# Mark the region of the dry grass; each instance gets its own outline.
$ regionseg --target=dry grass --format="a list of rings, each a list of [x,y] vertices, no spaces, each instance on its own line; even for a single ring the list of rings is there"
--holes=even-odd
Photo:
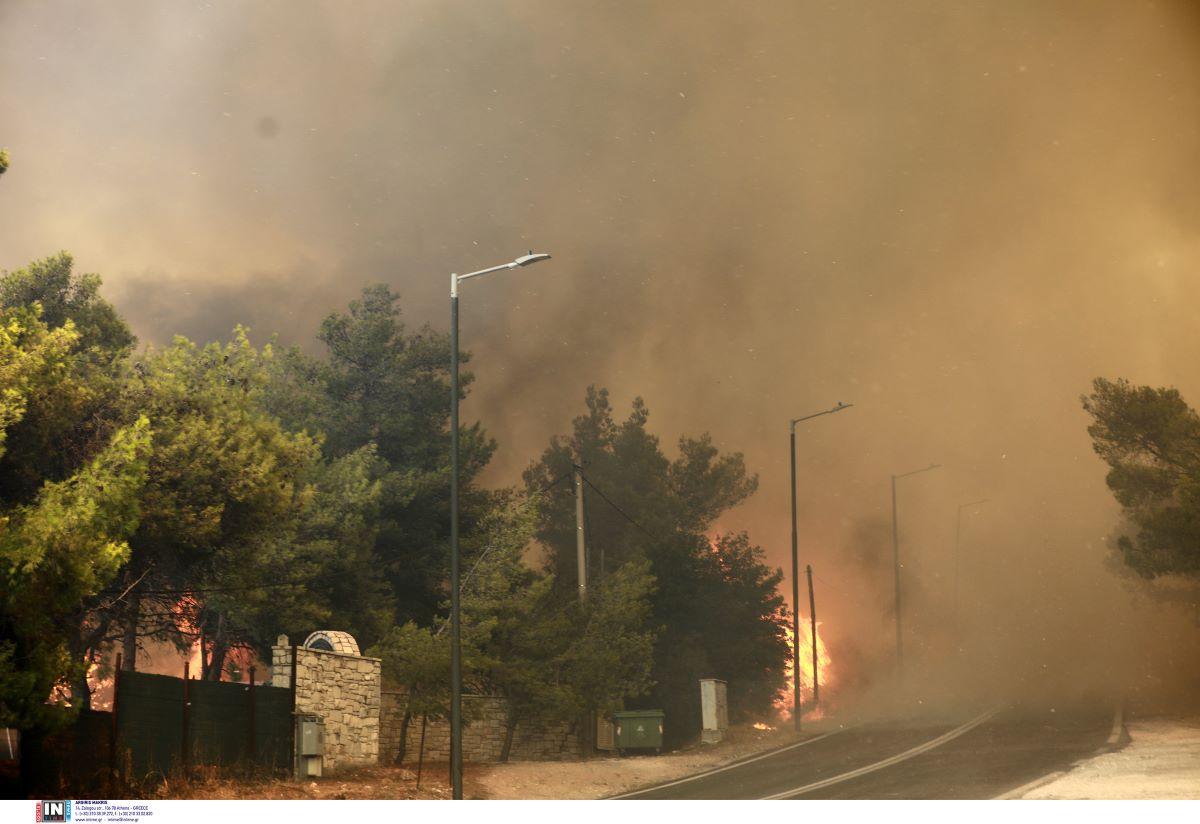
[[[417,788],[415,771],[406,767],[390,766],[375,766],[346,770],[327,777],[297,781],[280,778],[253,778],[222,776],[213,771],[198,772],[188,781],[166,779],[153,792],[151,797],[177,799],[442,799],[450,797],[446,764],[426,764],[422,772],[421,788]]]

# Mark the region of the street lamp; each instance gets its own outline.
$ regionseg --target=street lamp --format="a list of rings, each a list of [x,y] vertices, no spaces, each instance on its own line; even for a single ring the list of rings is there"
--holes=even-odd
[[[940,464],[932,464],[927,467],[900,474],[892,474],[891,479],[892,515],[894,562],[895,612],[896,643],[897,681],[901,684],[903,677],[903,653],[902,630],[901,601],[901,585],[900,581],[901,567],[899,555],[896,485],[898,479],[939,468]]]
[[[981,505],[988,502],[988,499],[981,499],[976,501],[960,504],[957,509],[956,518],[953,591],[954,595],[953,605],[954,625],[957,632],[959,622],[959,583],[961,523],[962,512],[966,508]]]
[[[501,270],[518,268],[549,259],[550,254],[530,252],[510,262],[461,275],[451,273],[451,304],[451,455],[452,467],[450,494],[451,546],[450,568],[451,612],[451,770],[452,798],[458,800],[463,798],[462,767],[462,687],[460,629],[460,571],[458,517],[459,479],[459,357],[458,334],[458,286],[461,281]]]
[[[799,574],[797,528],[796,471],[796,424],[809,419],[838,412],[854,405],[840,402],[833,408],[791,420],[789,424],[790,438],[790,450],[789,454],[791,490],[791,539],[793,604],[793,710],[794,728],[798,733],[801,724],[800,715],[801,706],[800,693],[799,626]]]

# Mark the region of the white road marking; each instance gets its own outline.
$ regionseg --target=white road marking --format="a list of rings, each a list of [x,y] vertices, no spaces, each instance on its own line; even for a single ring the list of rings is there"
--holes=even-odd
[[[669,782],[631,791],[620,795],[610,796],[607,800],[617,800],[633,797],[645,793],[694,781],[765,759],[827,738],[855,727],[845,727],[776,749],[745,759]]]
[[[799,795],[859,777],[901,762],[934,749],[959,737],[985,722],[1000,712],[1004,708],[998,706],[982,714],[954,729],[925,743],[884,760],[835,776],[766,797],[762,800],[778,800]]]

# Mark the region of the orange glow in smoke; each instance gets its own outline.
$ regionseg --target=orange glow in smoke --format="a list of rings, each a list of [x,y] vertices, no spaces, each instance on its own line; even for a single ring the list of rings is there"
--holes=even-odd
[[[800,682],[803,717],[819,718],[822,714],[820,708],[813,708],[813,665],[811,625],[802,619],[799,649],[801,681]],[[836,684],[829,654],[821,634],[822,622],[818,621],[816,631],[817,653],[817,664],[820,692],[822,703],[829,698],[831,689]],[[786,668],[786,690],[776,701],[776,706],[782,718],[791,718],[793,695],[793,668],[790,660]],[[793,636],[792,629],[790,625],[785,628],[788,648],[792,650]]]

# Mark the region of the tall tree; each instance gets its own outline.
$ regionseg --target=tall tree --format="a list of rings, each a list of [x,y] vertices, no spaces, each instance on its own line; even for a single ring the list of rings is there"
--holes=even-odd
[[[730,708],[735,717],[766,713],[783,682],[788,649],[784,639],[783,602],[776,589],[783,573],[765,567],[760,550],[743,535],[725,535],[712,540],[707,536],[722,513],[744,500],[756,489],[756,478],[747,474],[741,453],[722,455],[708,435],[679,438],[677,457],[669,459],[647,427],[649,412],[641,399],[635,400],[629,417],[617,423],[605,389],[588,389],[585,413],[576,419],[570,437],[555,437],[540,459],[524,473],[528,489],[548,488],[536,534],[547,550],[547,565],[564,596],[576,582],[574,492],[558,481],[570,474],[574,463],[582,466],[586,485],[589,579],[602,582],[618,564],[645,560],[657,584],[648,626],[661,627],[654,650],[653,691],[645,701],[667,709],[669,738],[676,744],[699,725],[698,678],[719,677],[729,681]]]
[[[1175,389],[1133,385],[1126,380],[1095,379],[1092,394],[1082,397],[1083,408],[1094,418],[1088,429],[1096,453],[1110,466],[1106,482],[1123,509],[1134,534],[1120,536],[1117,547],[1125,563],[1140,576],[1150,579],[1173,574],[1200,579],[1200,418]]]
[[[135,339],[114,308],[99,295],[99,276],[74,272],[71,255],[61,253],[15,271],[0,273],[0,311],[37,312],[40,323],[50,330],[60,330],[71,324],[71,342],[56,371],[27,387],[22,419],[9,428],[7,454],[0,459],[0,501],[26,502],[32,499],[46,482],[64,480],[105,447],[119,424],[114,408],[127,358]]]
[[[127,427],[117,429],[107,444],[66,479],[45,482],[29,501],[0,500],[0,724],[35,731],[52,726],[56,720],[45,704],[53,686],[82,683],[88,665],[78,643],[80,626],[86,621],[87,604],[115,575],[130,553],[127,539],[136,529],[140,513],[138,503],[145,480],[151,433],[147,419],[139,418]],[[69,372],[70,349],[76,334],[70,323],[51,331],[39,319],[37,306],[23,311],[8,310],[0,314],[0,429],[7,431],[21,422],[29,397]]]
[[[464,586],[463,609],[470,671],[478,689],[505,697],[507,709],[506,735],[499,759],[507,761],[518,725],[529,720],[578,722],[587,711],[616,709],[625,699],[643,696],[651,686],[650,670],[655,632],[649,624],[654,581],[645,562],[632,561],[622,564],[581,603],[574,593],[564,599],[556,589],[553,575],[531,569],[524,557],[535,528],[539,493],[524,499],[501,499],[480,525],[487,542],[472,566]]]
[[[576,722],[588,711],[617,709],[624,699],[642,696],[649,688],[654,631],[647,628],[654,582],[645,563],[631,562],[622,566],[592,591],[586,604],[558,598],[552,577],[529,566],[525,557],[536,519],[537,497],[524,498],[502,489],[480,524],[483,542],[477,553],[468,557],[462,597],[464,679],[471,692],[502,696],[507,707],[507,733],[499,756],[507,761],[518,726],[530,720]],[[385,676],[409,690],[409,704],[404,727],[414,714],[438,718],[448,713],[449,651],[446,619],[430,630],[411,623],[393,629],[372,653],[383,657]]]
[[[267,404],[292,428],[326,433],[323,450],[332,460],[369,446],[375,450],[380,496],[374,559],[376,572],[388,585],[397,625],[412,620],[426,627],[433,622],[444,597],[448,560],[449,486],[449,338],[426,327],[412,334],[403,323],[397,297],[387,286],[372,286],[350,304],[348,313],[333,313],[322,322],[318,337],[325,347],[324,359],[309,358],[294,348],[283,357]],[[490,506],[489,494],[475,487],[472,480],[486,466],[496,446],[477,424],[462,428],[461,522],[465,549],[469,551],[476,524]],[[472,375],[462,374],[463,397]]]
[[[16,531],[14,515],[9,515],[9,540],[20,541],[38,523],[48,495],[56,494],[85,477],[95,477],[97,461],[104,467],[123,429],[135,425],[142,416],[132,415],[122,420],[114,412],[125,360],[134,339],[110,305],[98,296],[99,278],[73,273],[70,256],[64,253],[13,272],[0,273],[0,316],[4,317],[7,368],[0,367],[0,425],[4,449],[0,449],[0,513],[24,513],[25,526]],[[79,596],[70,613],[78,619],[65,644],[74,657],[63,660],[59,675],[72,681],[76,697],[84,682],[86,644],[79,642],[90,617],[84,605],[116,570],[103,566],[104,575],[84,576],[79,589],[63,588],[67,597]],[[35,578],[10,578],[10,605],[38,588]],[[95,502],[78,499],[80,507],[125,506],[118,499]],[[104,545],[128,536],[99,532],[95,538]],[[118,485],[99,480],[96,489],[119,489]],[[68,630],[59,622],[57,640]],[[88,554],[82,551],[78,562],[86,565]],[[125,522],[132,530],[136,517]],[[15,624],[12,632],[25,631]]]
[[[120,576],[120,587],[129,591],[110,610],[130,632],[152,635],[199,634],[204,642],[204,677],[218,679],[230,648],[266,638],[250,631],[266,605],[281,618],[305,599],[308,567],[297,553],[296,533],[304,513],[315,497],[310,475],[319,455],[318,441],[306,434],[291,433],[258,402],[268,374],[262,363],[272,353],[256,351],[240,328],[229,344],[200,347],[182,338],[138,361],[121,393],[123,415],[147,415],[156,424],[139,527],[130,540],[132,553]]]

